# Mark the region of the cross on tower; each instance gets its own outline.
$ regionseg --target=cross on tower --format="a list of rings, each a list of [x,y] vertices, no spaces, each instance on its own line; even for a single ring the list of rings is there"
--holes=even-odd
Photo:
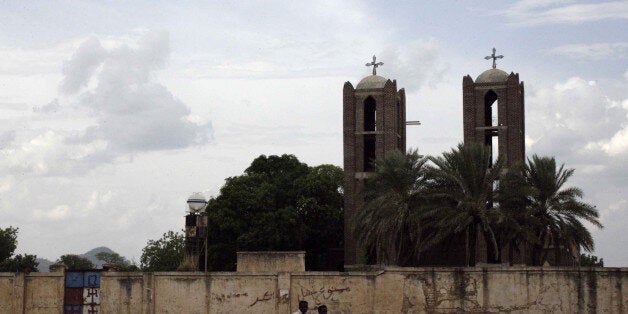
[[[496,50],[494,47],[492,50],[492,55],[488,56],[485,57],[486,60],[493,59],[493,64],[492,66],[494,70],[496,67],[496,59],[500,59],[504,57],[503,55],[499,55],[497,56],[495,55],[496,51]]]
[[[376,75],[376,68],[384,64],[383,62],[376,62],[376,57],[374,54],[373,59],[373,61],[369,63],[366,64],[366,66],[373,66],[373,75]]]

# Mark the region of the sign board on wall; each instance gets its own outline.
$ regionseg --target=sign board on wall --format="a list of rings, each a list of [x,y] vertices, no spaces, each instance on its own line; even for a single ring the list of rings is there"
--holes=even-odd
[[[100,281],[101,275],[100,271],[88,270],[90,271],[70,271],[66,272],[65,277],[64,308],[64,314],[93,314],[100,313]]]

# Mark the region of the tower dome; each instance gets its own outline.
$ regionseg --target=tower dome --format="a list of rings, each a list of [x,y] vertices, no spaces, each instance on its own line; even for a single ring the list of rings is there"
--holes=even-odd
[[[388,79],[378,75],[371,75],[364,78],[357,84],[356,89],[372,89],[383,88],[388,80]]]
[[[495,68],[493,68],[485,71],[478,76],[475,82],[478,83],[489,83],[504,82],[508,79],[509,75],[508,73],[499,69]]]

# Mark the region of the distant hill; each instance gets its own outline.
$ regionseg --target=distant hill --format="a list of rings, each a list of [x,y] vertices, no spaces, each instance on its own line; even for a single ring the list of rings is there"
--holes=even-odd
[[[39,263],[38,264],[37,268],[39,272],[48,272],[49,270],[49,266],[54,263],[53,262],[47,259],[43,258],[38,258],[35,260]]]
[[[110,253],[115,253],[114,251],[108,248],[103,246],[104,247],[98,247],[91,250],[83,254],[80,255],[88,259],[94,264],[96,268],[101,268],[104,261],[99,260],[96,256],[96,254],[103,252]]]
[[[90,250],[84,254],[80,254],[80,256],[84,257],[90,260],[95,266],[95,268],[102,268],[103,261],[98,259],[95,255],[101,252],[112,253],[117,253],[112,250],[106,247],[102,246],[103,247],[98,247]],[[44,258],[37,258],[39,272],[49,272],[49,266],[55,262]]]

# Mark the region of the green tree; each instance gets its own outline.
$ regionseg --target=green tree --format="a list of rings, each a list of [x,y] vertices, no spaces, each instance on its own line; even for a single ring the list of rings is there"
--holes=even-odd
[[[144,271],[175,271],[178,267],[183,259],[184,253],[184,244],[185,238],[183,234],[177,232],[169,231],[164,233],[161,239],[148,241],[146,246],[142,249],[141,264],[140,268]]]
[[[306,260],[306,268],[313,270],[338,270],[340,260],[335,260],[330,249],[342,249],[343,229],[343,214],[342,207],[343,203],[342,186],[344,175],[342,169],[336,166],[326,164],[309,168],[308,174],[299,178],[295,183],[300,191],[297,201],[297,210],[298,216],[306,228],[306,236],[302,248],[307,251]]]
[[[10,226],[4,229],[0,228],[0,262],[1,262],[11,257],[17,247],[17,236],[18,228],[14,228]]]
[[[241,176],[231,177],[227,179],[218,196],[209,200],[207,210],[209,224],[208,243],[208,268],[214,270],[235,270],[236,251],[257,250],[306,250],[306,268],[311,269],[319,269],[330,262],[328,256],[329,248],[342,247],[342,169],[329,165],[311,167],[301,162],[294,155],[270,156],[261,155],[254,160]]]
[[[36,255],[25,254],[23,255],[19,254],[15,256],[0,262],[0,272],[35,272],[39,271],[37,270],[38,264]]]
[[[37,256],[28,254],[12,256],[17,246],[17,237],[18,229],[10,226],[4,229],[0,228],[0,272],[26,272],[37,271],[38,262],[36,260]]]
[[[66,265],[68,269],[73,270],[85,270],[92,269],[96,266],[88,259],[79,255],[73,254],[66,254],[59,257],[57,261]]]
[[[421,158],[416,150],[405,154],[399,151],[394,151],[388,154],[382,159],[374,160],[374,175],[367,181],[366,192],[365,208],[357,213],[353,222],[355,233],[362,247],[369,248],[380,264],[405,266],[415,257],[417,257],[422,247],[425,243],[421,237],[423,233],[421,211],[425,204],[424,192],[425,188],[425,167],[426,158]]]
[[[100,252],[95,255],[97,259],[98,259],[107,263],[119,265],[121,266],[130,264],[130,262],[125,258],[121,256],[118,253]]]
[[[493,253],[488,256],[494,260],[499,260],[497,240],[495,232],[495,221],[496,213],[493,204],[493,199],[495,183],[500,178],[503,162],[500,158],[492,165],[490,152],[484,145],[473,143],[459,144],[456,149],[443,153],[443,157],[428,157],[435,166],[428,166],[426,174],[428,178],[427,189],[426,193],[430,199],[430,209],[427,213],[435,219],[435,226],[434,243],[454,234],[465,233],[465,247],[466,265],[475,265],[478,233],[482,233],[487,243],[487,251]]]
[[[593,255],[581,254],[580,257],[580,266],[585,267],[604,267],[604,262],[602,257],[598,261],[598,257]]]
[[[573,248],[580,247],[588,252],[592,252],[594,248],[594,241],[588,229],[582,224],[581,220],[587,221],[599,228],[603,227],[598,219],[599,215],[595,207],[580,201],[584,193],[577,187],[565,187],[566,182],[574,174],[574,169],[565,169],[563,165],[557,167],[555,159],[548,157],[540,157],[535,155],[527,162],[525,170],[526,181],[531,190],[530,197],[530,209],[533,216],[539,223],[534,232],[538,242],[534,245],[533,254],[534,264],[541,265],[547,260],[547,252],[544,245],[551,242],[554,248],[555,263],[560,266],[563,249],[573,254]]]

